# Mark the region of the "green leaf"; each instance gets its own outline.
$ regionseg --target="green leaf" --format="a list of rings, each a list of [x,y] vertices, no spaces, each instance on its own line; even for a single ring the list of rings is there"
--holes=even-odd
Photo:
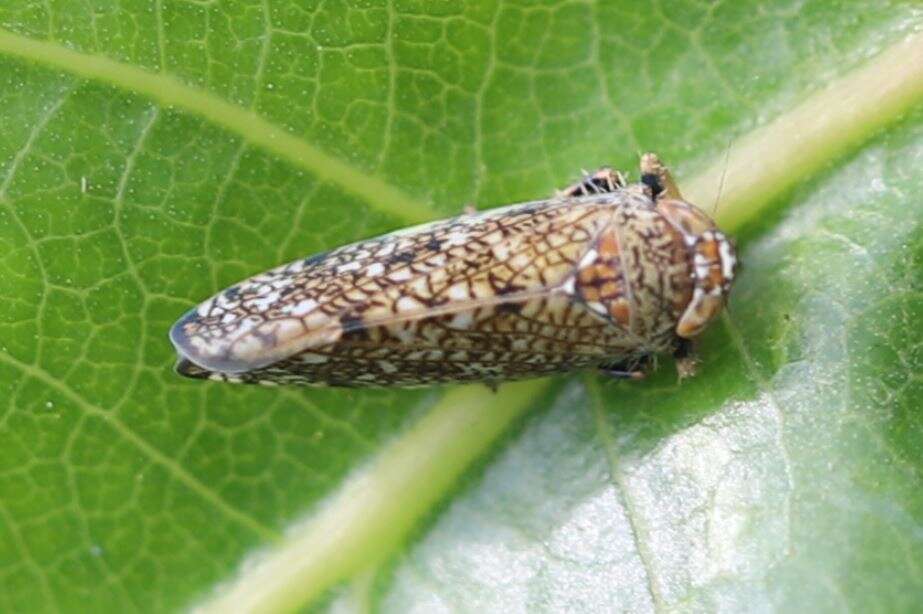
[[[917,412],[923,392],[923,148],[923,59],[917,2],[839,3],[833,1],[604,3],[326,2],[310,8],[283,2],[38,3],[15,0],[0,7],[0,587],[3,611],[167,611],[196,605],[277,608],[561,610],[911,610],[923,597],[923,429]],[[589,374],[504,386],[496,396],[481,386],[416,391],[270,390],[182,380],[173,374],[168,326],[191,305],[247,275],[296,258],[424,219],[546,195],[601,163],[632,171],[642,150],[654,150],[675,167],[684,193],[739,234],[744,266],[727,315],[702,338],[700,375],[679,385],[668,360],[649,382],[617,384]]]

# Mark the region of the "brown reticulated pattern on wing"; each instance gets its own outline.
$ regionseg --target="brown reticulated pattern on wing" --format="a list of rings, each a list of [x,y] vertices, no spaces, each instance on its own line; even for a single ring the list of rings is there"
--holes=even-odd
[[[175,340],[188,357],[213,373],[209,377],[266,383],[332,383],[342,385],[414,385],[440,381],[505,380],[586,366],[631,349],[632,343],[619,329],[600,320],[561,288],[622,200],[618,193],[565,201],[547,201],[474,216],[466,216],[344,247],[314,260],[299,261],[245,281],[199,307],[179,325]],[[243,353],[237,348],[253,346],[253,353]]]

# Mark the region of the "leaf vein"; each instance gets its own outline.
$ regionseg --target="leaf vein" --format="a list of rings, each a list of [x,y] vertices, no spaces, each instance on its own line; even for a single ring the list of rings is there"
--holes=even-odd
[[[113,413],[93,404],[71,388],[38,366],[24,363],[6,353],[0,352],[0,362],[17,369],[55,390],[89,415],[97,417],[110,426],[150,460],[164,468],[180,482],[239,524],[248,529],[266,541],[275,542],[279,537],[278,532],[272,529],[228,503],[216,492],[190,473],[175,460],[169,457],[135,432]]]
[[[434,216],[431,208],[407,195],[384,180],[369,174],[293,134],[283,127],[250,110],[234,104],[206,90],[192,86],[171,75],[156,73],[105,57],[69,49],[59,44],[31,39],[0,28],[0,52],[68,72],[83,78],[102,82],[153,99],[163,106],[183,109],[244,138],[248,142],[313,173],[319,180],[327,181],[360,198],[371,207],[409,223],[427,221]]]
[[[745,341],[728,314],[723,312],[721,319],[736,350],[743,360],[744,368],[751,380],[765,397],[769,406],[777,419],[777,433],[776,442],[781,454],[788,490],[784,501],[785,541],[784,551],[789,551],[792,546],[791,532],[792,528],[792,494],[794,490],[794,481],[791,456],[786,442],[784,433],[786,424],[784,413],[776,399],[769,382],[761,375],[754,359],[746,347]]]
[[[668,610],[657,584],[652,555],[643,536],[640,516],[634,506],[629,493],[630,489],[623,473],[618,455],[615,448],[613,435],[605,417],[599,384],[594,378],[594,373],[583,377],[584,386],[590,394],[593,412],[599,438],[605,452],[611,478],[625,511],[639,559],[645,574],[647,590],[654,606],[655,611],[661,612]]]

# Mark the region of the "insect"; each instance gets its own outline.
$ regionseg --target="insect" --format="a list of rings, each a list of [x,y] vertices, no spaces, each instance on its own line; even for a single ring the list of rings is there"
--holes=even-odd
[[[682,198],[670,174],[653,153],[641,158],[641,182],[628,184],[622,174],[605,167],[548,199],[463,215],[366,240],[280,266],[229,287],[185,314],[169,333],[178,354],[177,373],[194,378],[248,383],[347,386],[418,386],[444,382],[483,381],[487,384],[593,367],[615,377],[642,378],[652,367],[655,354],[673,352],[681,375],[692,374],[691,342],[724,307],[736,270],[735,247],[708,216]]]

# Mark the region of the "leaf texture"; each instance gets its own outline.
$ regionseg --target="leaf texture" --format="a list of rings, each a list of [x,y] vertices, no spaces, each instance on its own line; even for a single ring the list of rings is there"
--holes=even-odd
[[[712,162],[734,168],[735,143],[919,28],[919,7],[909,0],[862,5],[823,1],[657,2],[641,12],[635,2],[229,2],[88,3],[77,8],[15,0],[0,6],[0,494],[0,608],[7,611],[174,611],[221,596],[257,554],[291,544],[293,522],[323,519],[349,489],[394,448],[412,454],[421,472],[446,470],[430,484],[375,482],[375,507],[357,511],[341,537],[350,547],[341,560],[316,560],[315,590],[285,603],[316,608],[554,610],[790,609],[908,611],[923,597],[923,503],[920,474],[923,287],[923,114],[884,117],[892,127],[842,154],[825,153],[824,168],[768,199],[772,207],[738,227],[744,267],[728,315],[703,338],[701,375],[679,386],[667,367],[642,385],[575,376],[492,394],[480,389],[364,392],[267,390],[185,381],[173,375],[168,328],[184,311],[222,288],[272,266],[421,220],[548,195],[602,163],[633,171],[640,151],[656,151],[676,168],[681,185]],[[427,418],[468,404],[493,411],[494,422],[452,421],[460,446],[440,452],[425,447]],[[698,204],[721,215],[722,199]],[[768,149],[765,163],[789,168]],[[384,534],[365,530],[379,520]]]

